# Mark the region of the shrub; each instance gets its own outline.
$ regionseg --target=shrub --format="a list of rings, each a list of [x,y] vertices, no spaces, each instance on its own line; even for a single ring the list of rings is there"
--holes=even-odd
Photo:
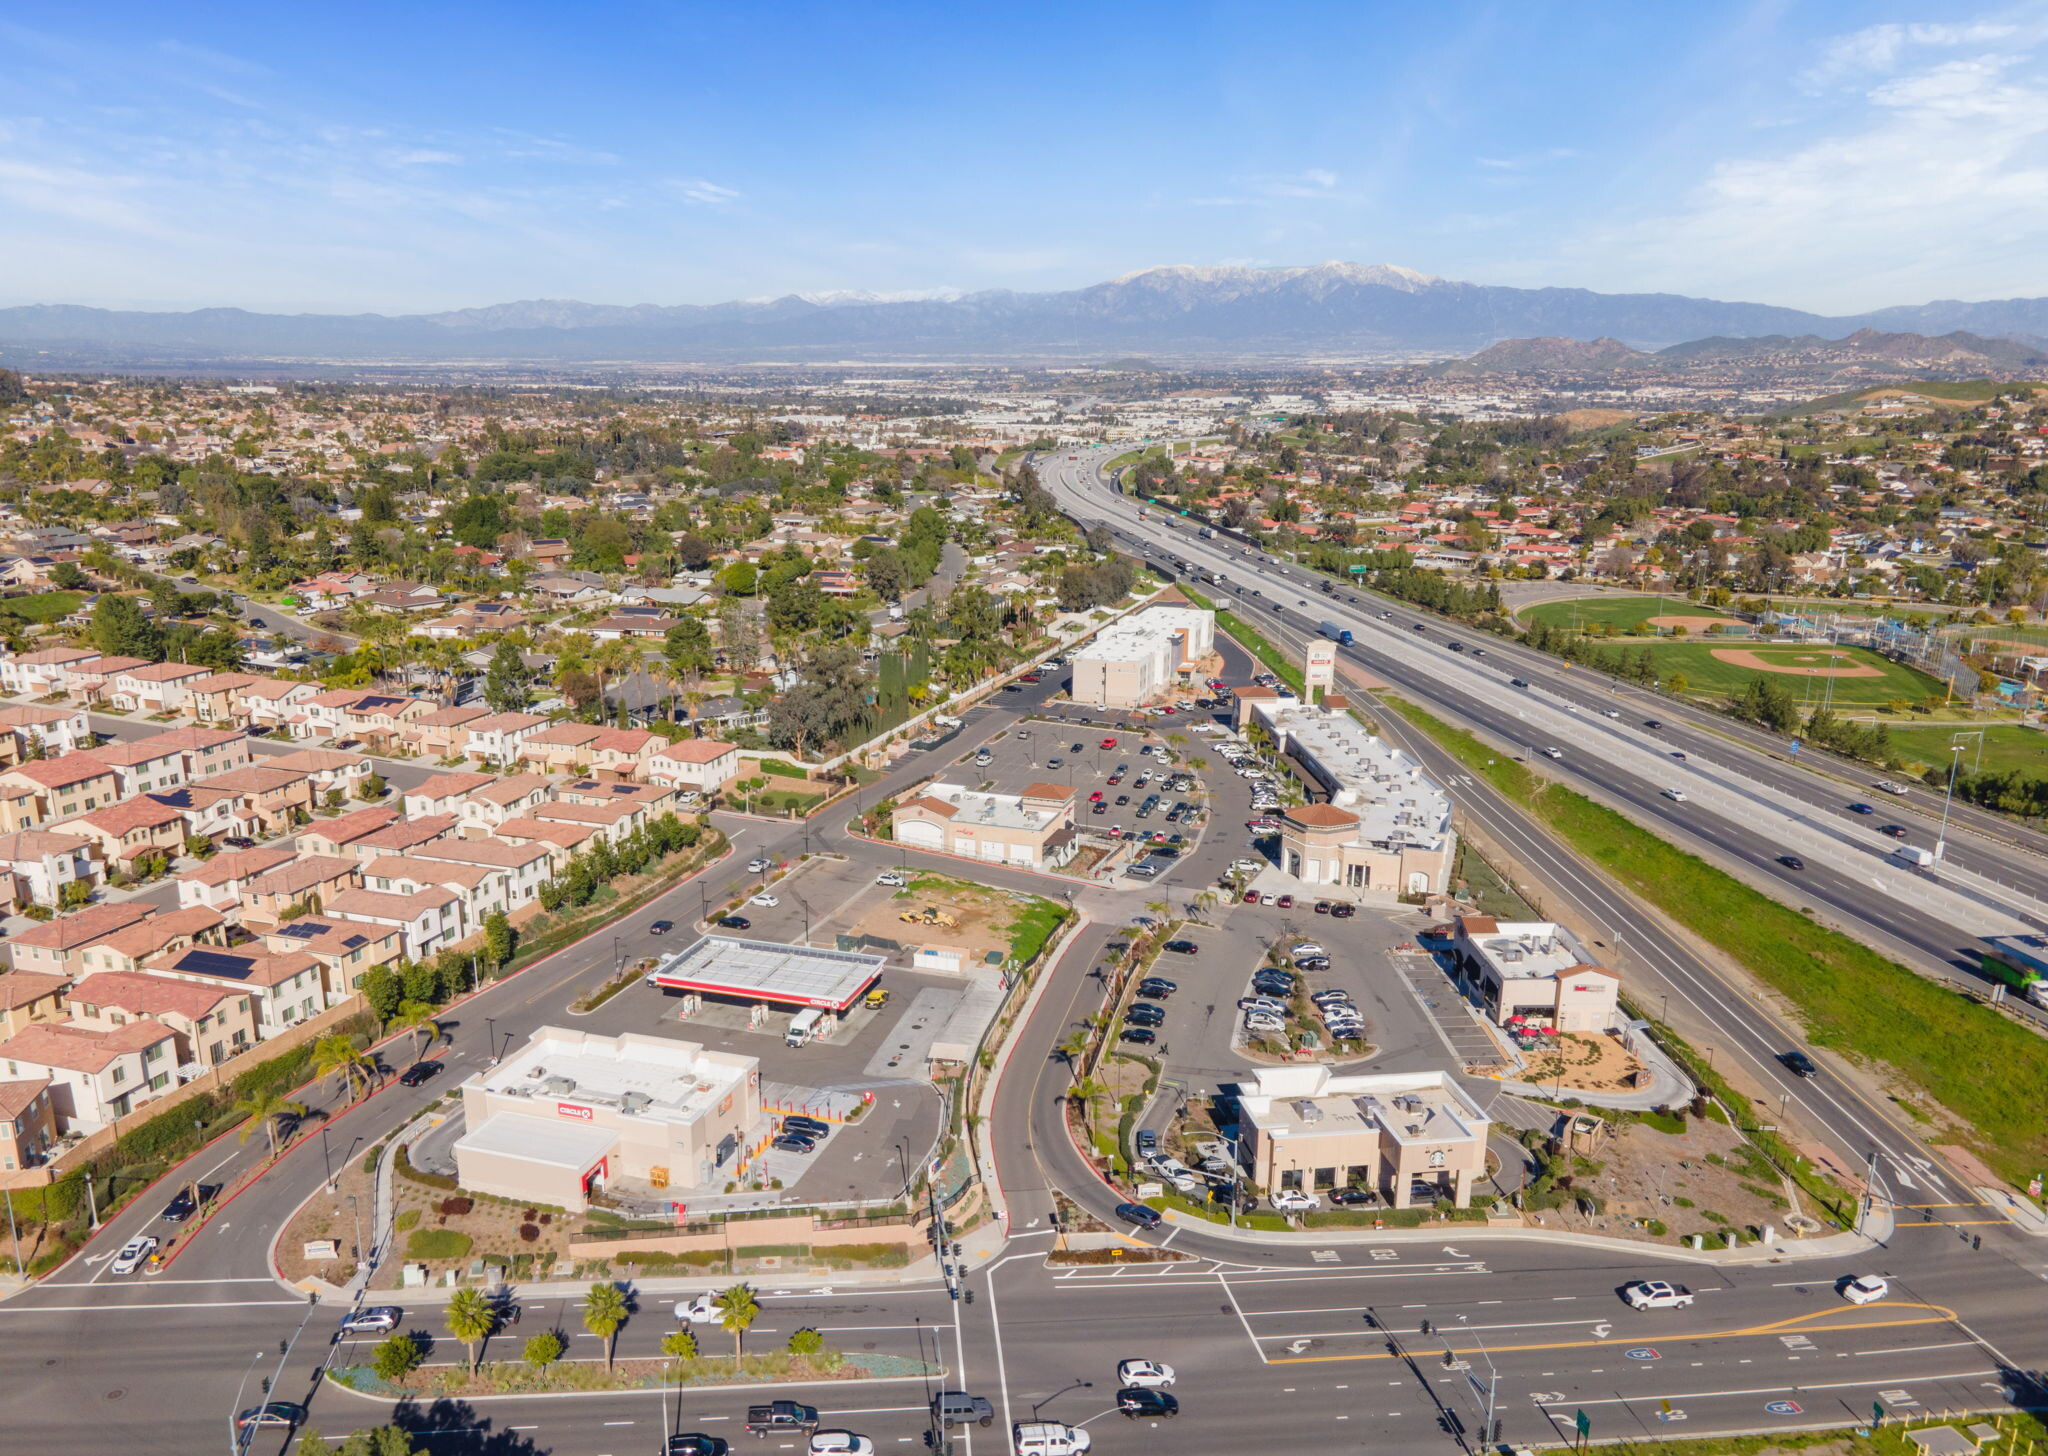
[[[797,1356],[811,1356],[821,1353],[825,1348],[825,1342],[821,1333],[813,1328],[801,1328],[791,1333],[787,1346],[789,1354]]]
[[[416,1260],[450,1260],[463,1258],[470,1252],[473,1242],[469,1235],[457,1231],[437,1228],[419,1230],[412,1233],[405,1244],[405,1258]]]
[[[373,1367],[380,1378],[389,1381],[395,1381],[412,1372],[423,1362],[424,1354],[419,1343],[411,1334],[394,1333],[376,1346],[373,1358]]]
[[[543,1369],[561,1359],[566,1349],[565,1341],[558,1332],[546,1331],[529,1338],[524,1344],[523,1357],[526,1363],[537,1369]]]
[[[442,1200],[439,1206],[439,1212],[445,1216],[458,1216],[470,1213],[474,1206],[473,1198],[459,1195]]]
[[[421,1216],[420,1209],[407,1209],[397,1215],[394,1221],[394,1231],[401,1233],[409,1232],[418,1225]]]
[[[536,1223],[528,1222],[520,1225],[518,1235],[522,1242],[532,1243],[537,1242],[540,1236],[540,1228]]]

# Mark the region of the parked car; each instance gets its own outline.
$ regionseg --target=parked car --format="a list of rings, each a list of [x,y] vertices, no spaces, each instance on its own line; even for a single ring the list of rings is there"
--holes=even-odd
[[[1331,1203],[1338,1206],[1368,1206],[1376,1201],[1376,1194],[1370,1190],[1353,1187],[1333,1188],[1329,1195]]]
[[[1282,1212],[1311,1212],[1320,1208],[1321,1200],[1316,1194],[1301,1190],[1283,1188],[1271,1194],[1271,1203],[1275,1210]]]
[[[909,882],[907,876],[897,871],[885,871],[878,875],[875,882],[878,886],[899,887],[905,887]]]
[[[736,914],[722,917],[716,922],[719,928],[739,930],[749,929],[751,925],[750,919]]]
[[[783,1117],[780,1124],[782,1132],[801,1136],[817,1141],[824,1141],[832,1130],[831,1125],[821,1120],[798,1114],[790,1114]]]
[[[773,862],[768,857],[758,856],[750,860],[746,867],[746,872],[750,874],[760,874],[772,868]]]
[[[773,1139],[770,1144],[771,1148],[778,1151],[806,1155],[816,1152],[817,1143],[810,1138],[793,1133],[786,1133]]]
[[[1132,1045],[1151,1045],[1156,1043],[1157,1037],[1154,1029],[1140,1025],[1127,1025],[1118,1038],[1123,1042]]]
[[[1137,995],[1151,999],[1168,999],[1178,988],[1177,983],[1163,977],[1147,977],[1138,984]]]
[[[1163,1025],[1165,1020],[1165,1013],[1163,1009],[1149,1002],[1140,1002],[1129,1007],[1124,1017],[1126,1026],[1157,1028]]]
[[[750,899],[749,904],[761,907],[772,908],[779,905],[779,897],[771,893],[764,892],[755,895]]]
[[[1199,944],[1190,940],[1173,940],[1165,943],[1163,949],[1179,954],[1190,955],[1198,954],[1200,950]]]

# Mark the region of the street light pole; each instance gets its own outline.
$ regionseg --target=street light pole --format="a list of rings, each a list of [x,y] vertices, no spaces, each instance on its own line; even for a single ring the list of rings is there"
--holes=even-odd
[[[487,1058],[489,1064],[495,1065],[498,1060],[494,1018],[486,1016],[488,1041]]]
[[[1945,850],[1945,836],[1961,754],[1964,750],[1963,745],[1951,743],[1951,765],[1937,845],[1934,855],[1937,862],[1941,860]]]
[[[1478,1333],[1470,1327],[1467,1315],[1459,1314],[1458,1321],[1472,1337],[1489,1366],[1489,1377],[1485,1418],[1485,1426],[1482,1432],[1482,1444],[1488,1446],[1495,1445],[1494,1429],[1497,1405],[1498,1370]]]

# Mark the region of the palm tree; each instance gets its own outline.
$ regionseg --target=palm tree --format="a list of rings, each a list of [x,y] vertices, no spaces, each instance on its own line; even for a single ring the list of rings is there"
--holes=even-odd
[[[744,1334],[761,1312],[753,1290],[744,1283],[728,1287],[717,1296],[716,1303],[721,1313],[720,1326],[734,1334],[736,1361],[741,1354]]]
[[[444,1028],[423,1010],[413,1025],[413,1030],[421,1036],[420,1046],[415,1056],[415,1060],[424,1055],[427,1048],[444,1034]]]
[[[661,1352],[667,1357],[678,1362],[696,1360],[699,1355],[698,1345],[694,1332],[685,1327],[670,1332],[662,1338],[660,1345]]]
[[[605,1346],[605,1360],[607,1371],[611,1369],[614,1356],[616,1334],[626,1321],[629,1311],[627,1296],[615,1283],[600,1282],[592,1285],[586,1296],[583,1321],[587,1330],[601,1339]]]
[[[259,1124],[268,1134],[272,1160],[278,1156],[277,1126],[279,1122],[304,1117],[309,1109],[302,1103],[286,1099],[280,1091],[269,1089],[252,1092],[234,1104],[233,1110],[245,1114],[247,1119],[239,1135],[239,1141],[245,1144]]]
[[[465,1287],[457,1290],[450,1302],[445,1315],[445,1324],[451,1336],[463,1344],[468,1352],[470,1375],[475,1376],[481,1345],[495,1332],[497,1320],[496,1312],[479,1290],[473,1287]]]
[[[368,1054],[357,1049],[345,1033],[333,1033],[320,1039],[314,1045],[312,1056],[316,1077],[334,1073],[351,1102],[363,1091],[367,1090],[374,1076],[376,1062]]]

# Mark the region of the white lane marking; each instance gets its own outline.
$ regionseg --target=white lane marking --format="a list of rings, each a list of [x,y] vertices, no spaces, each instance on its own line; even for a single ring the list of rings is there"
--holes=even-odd
[[[1667,1396],[1649,1395],[1631,1397],[1593,1398],[1571,1397],[1560,1401],[1542,1402],[1538,1404],[1574,1406],[1601,1404],[1623,1404],[1662,1399],[1706,1399],[1771,1394],[1789,1391],[1810,1391],[1880,1386],[1895,1380],[1896,1375],[1863,1380],[1818,1384],[1803,1384],[1701,1392],[1674,1392]],[[1994,1368],[1933,1376],[1916,1377],[1924,1382],[1973,1378],[1998,1373]]]
[[[1896,1347],[1874,1350],[1862,1350],[1846,1353],[1862,1356],[1920,1352],[1940,1349],[1961,1347],[1976,1348],[1977,1341],[1959,1341],[1906,1347]]]
[[[255,1300],[251,1301],[226,1301],[113,1305],[60,1306],[53,1305],[31,1306],[10,1303],[0,1305],[0,1314],[35,1314],[55,1312],[88,1312],[132,1315],[138,1310],[185,1309],[214,1309],[232,1307],[274,1306],[304,1308],[304,1302],[296,1300]]]
[[[1271,1363],[1264,1354],[1257,1337],[1252,1330],[1227,1279],[1219,1275],[1218,1281],[1232,1307],[1237,1313],[1244,1331],[1254,1344],[1255,1353],[1258,1353],[1262,1363]]]

